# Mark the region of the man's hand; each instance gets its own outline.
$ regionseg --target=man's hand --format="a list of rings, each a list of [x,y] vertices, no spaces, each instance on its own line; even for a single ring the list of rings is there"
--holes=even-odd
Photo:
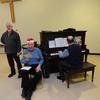
[[[24,55],[28,62],[31,58],[31,56],[29,52],[28,54]]]
[[[41,70],[41,65],[38,65],[36,68],[36,72],[42,71]]]
[[[19,52],[18,51],[17,56],[19,56],[23,53],[21,52]]]

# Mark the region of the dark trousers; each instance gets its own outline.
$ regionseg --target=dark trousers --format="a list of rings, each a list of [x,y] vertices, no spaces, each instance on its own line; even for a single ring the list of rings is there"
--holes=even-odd
[[[38,66],[36,65],[32,65],[32,67],[29,71],[25,70],[21,70],[22,81],[21,86],[23,89],[22,91],[24,91],[25,95],[30,95],[31,98],[32,94],[32,93],[36,88],[37,83],[42,79],[42,72],[41,71],[37,72],[36,73],[35,68]],[[31,78],[28,76],[30,76],[32,75],[35,77]]]
[[[14,60],[15,60],[17,65],[18,71],[19,72],[22,67],[19,56],[16,55],[18,54],[7,54],[7,58],[10,68],[12,74],[15,73],[16,73],[15,68]]]
[[[59,73],[63,80],[65,79],[65,77],[64,72],[68,70],[77,69],[82,68],[79,66],[69,64],[66,60],[62,59],[64,60],[60,60],[59,63]]]

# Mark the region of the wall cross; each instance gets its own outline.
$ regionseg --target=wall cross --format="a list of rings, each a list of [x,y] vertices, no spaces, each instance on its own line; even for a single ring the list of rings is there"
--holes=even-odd
[[[12,22],[15,23],[15,16],[14,7],[14,3],[13,5],[14,1],[20,1],[18,0],[0,0],[1,3],[9,3],[11,15]]]

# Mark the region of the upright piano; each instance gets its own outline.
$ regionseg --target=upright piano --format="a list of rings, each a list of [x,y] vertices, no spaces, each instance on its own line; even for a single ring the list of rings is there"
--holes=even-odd
[[[44,58],[45,62],[44,60],[44,64],[45,76],[48,77],[49,77],[50,73],[54,73],[58,72],[58,65],[59,59],[57,55],[58,51],[64,50],[66,47],[67,46],[61,47],[53,47],[52,43],[53,43],[55,39],[63,38],[64,39],[69,35],[70,35],[74,36],[76,40],[74,41],[78,42],[82,49],[82,52],[86,55],[82,58],[84,59],[82,60],[86,62],[87,60],[87,56],[89,52],[89,48],[88,50],[86,47],[85,41],[86,31],[76,31],[76,30],[72,28],[68,28],[68,29],[52,32],[54,31],[41,31],[40,34],[40,47],[42,51]],[[51,40],[51,45],[50,43]]]

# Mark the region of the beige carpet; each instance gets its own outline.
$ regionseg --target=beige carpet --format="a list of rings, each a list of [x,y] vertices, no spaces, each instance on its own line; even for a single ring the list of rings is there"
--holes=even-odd
[[[39,85],[38,84],[37,90],[33,93],[32,100],[100,100],[100,69],[100,65],[99,60],[100,62],[100,56],[97,56],[93,55],[88,57],[88,61],[92,63],[96,64],[96,68],[95,72],[94,81],[92,84],[91,79],[91,72],[88,73],[88,76],[86,81],[76,82],[74,82],[76,77],[75,76],[73,80],[72,78],[72,84],[71,82],[70,87],[68,90],[67,85],[67,84],[60,81],[56,79],[57,74],[51,74],[49,79],[43,79],[43,83]],[[0,86],[0,100],[25,100],[19,95],[21,94],[21,90],[20,86],[21,82],[21,79],[18,79],[16,74],[14,77],[10,78],[7,77],[7,76],[9,73],[9,67],[7,62],[6,57],[4,54],[0,54]],[[77,79],[78,80],[82,79],[82,77],[78,76]]]

